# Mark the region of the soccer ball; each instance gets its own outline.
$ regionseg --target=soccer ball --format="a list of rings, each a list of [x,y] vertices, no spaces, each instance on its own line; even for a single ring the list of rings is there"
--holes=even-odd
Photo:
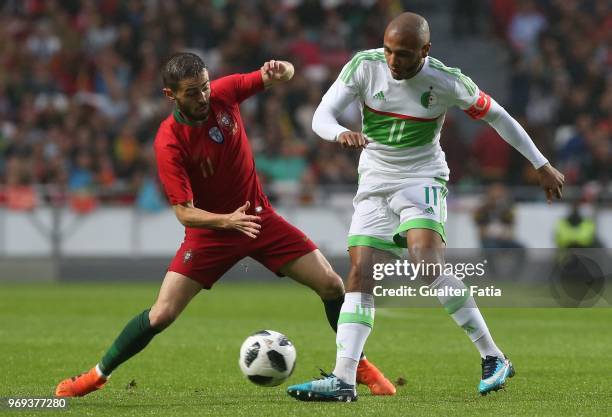
[[[240,350],[239,365],[242,372],[250,381],[258,385],[265,386],[277,386],[286,380],[292,373],[295,367],[296,359],[296,352],[295,348],[289,339],[284,335],[278,332],[270,330],[261,330],[246,338],[242,345]]]

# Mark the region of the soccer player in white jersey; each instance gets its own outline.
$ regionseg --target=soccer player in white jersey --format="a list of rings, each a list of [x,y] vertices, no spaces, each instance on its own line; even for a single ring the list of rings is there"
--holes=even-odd
[[[494,100],[457,69],[448,67],[429,55],[431,45],[428,24],[424,17],[411,13],[403,13],[391,21],[385,31],[383,48],[359,52],[345,66],[337,79],[324,96],[313,117],[313,130],[324,139],[339,142],[344,148],[363,148],[359,164],[359,186],[354,201],[354,212],[348,238],[351,267],[347,284],[347,291],[338,324],[336,365],[334,371],[324,378],[288,387],[288,394],[300,400],[356,401],[356,370],[361,352],[374,323],[373,264],[387,259],[387,255],[407,247],[412,261],[444,265],[444,259],[447,182],[450,173],[438,140],[447,108],[458,106],[472,118],[485,120],[509,143],[533,164],[548,200],[561,197],[564,178],[539,151],[523,128]],[[438,296],[439,300],[457,324],[464,329],[481,355],[482,377],[478,389],[482,395],[500,388],[514,373],[513,365],[494,342],[485,322],[472,297]],[[351,102],[358,102],[362,112],[362,132],[353,132],[337,123],[338,116]],[[422,274],[421,278],[434,289],[466,288],[454,275],[444,274],[438,276]]]

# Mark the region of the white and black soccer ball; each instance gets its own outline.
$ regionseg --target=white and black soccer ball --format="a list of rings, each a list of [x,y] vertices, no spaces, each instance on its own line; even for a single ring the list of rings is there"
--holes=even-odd
[[[239,365],[242,372],[250,381],[258,385],[265,386],[277,386],[287,379],[292,373],[295,367],[296,359],[296,352],[295,348],[289,339],[284,335],[278,332],[270,330],[262,330],[248,337],[243,343],[240,350]]]

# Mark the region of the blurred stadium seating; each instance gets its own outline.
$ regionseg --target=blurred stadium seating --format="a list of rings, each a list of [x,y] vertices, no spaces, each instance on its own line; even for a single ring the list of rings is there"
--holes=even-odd
[[[421,13],[431,22],[433,54],[449,65],[460,67],[520,120],[544,154],[565,173],[571,197],[609,205],[612,173],[612,75],[612,14],[607,0],[446,0],[442,1],[306,0],[192,0],[170,1],[121,0],[0,1],[0,210],[23,211],[50,205],[83,214],[118,205],[154,212],[166,205],[158,187],[151,145],[158,125],[172,109],[160,92],[159,67],[166,57],[179,50],[193,50],[204,58],[213,77],[256,69],[267,59],[282,58],[295,62],[297,74],[291,82],[246,101],[242,109],[262,179],[269,195],[282,208],[337,203],[350,208],[350,195],[354,190],[358,155],[316,138],[309,125],[322,94],[355,51],[381,46],[383,29],[390,18],[405,9]],[[533,169],[485,124],[472,122],[459,111],[450,111],[441,139],[451,168],[452,194],[465,197],[471,210],[489,182],[502,182],[510,185],[518,201],[544,201],[537,187]],[[356,108],[345,112],[345,123],[358,129],[360,122]]]

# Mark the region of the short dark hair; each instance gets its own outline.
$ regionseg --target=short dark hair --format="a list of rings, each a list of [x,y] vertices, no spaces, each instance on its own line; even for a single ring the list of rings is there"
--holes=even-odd
[[[187,78],[196,78],[206,67],[206,66],[202,59],[196,54],[187,52],[181,52],[172,55],[163,66],[162,75],[163,86],[169,88],[175,92],[178,87],[179,82]]]

